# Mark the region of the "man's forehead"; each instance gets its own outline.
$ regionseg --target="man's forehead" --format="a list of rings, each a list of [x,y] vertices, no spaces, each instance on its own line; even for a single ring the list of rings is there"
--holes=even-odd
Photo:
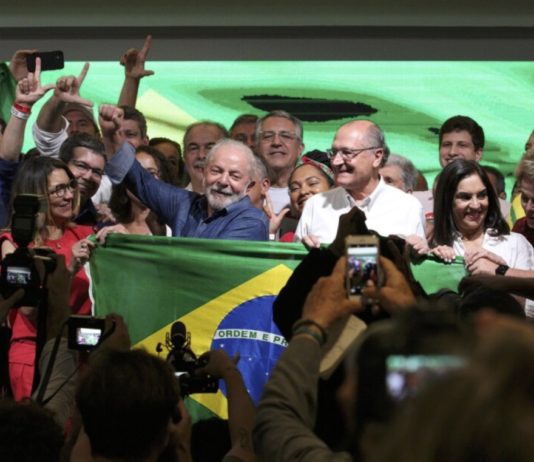
[[[264,131],[270,130],[274,128],[279,128],[283,129],[296,130],[296,125],[292,120],[282,117],[276,116],[272,116],[262,121],[261,125],[261,129]]]
[[[141,131],[138,121],[131,119],[123,119],[121,126],[121,128],[130,130],[134,129],[138,131]]]
[[[82,161],[87,163],[94,167],[95,166],[100,167],[105,165],[105,158],[103,154],[85,147],[78,146],[73,149],[73,160]]]
[[[367,131],[362,127],[342,127],[337,131],[333,141],[333,145],[337,147],[366,147],[367,141]]]
[[[93,122],[83,111],[75,109],[73,109],[69,111],[65,113],[64,112],[64,117],[68,120],[83,120],[87,121],[91,123]]]
[[[473,144],[473,142],[471,134],[466,130],[457,130],[449,132],[443,134],[442,137],[442,142],[446,140],[449,141],[453,140],[456,141],[464,141]]]
[[[204,144],[213,143],[223,138],[224,135],[219,128],[213,125],[209,125],[200,125],[193,128],[188,132],[185,141],[186,145],[193,143],[198,144]]]
[[[239,168],[242,166],[247,167],[247,159],[244,153],[240,151],[230,147],[223,146],[209,158],[208,165],[216,164],[222,166],[226,168]]]

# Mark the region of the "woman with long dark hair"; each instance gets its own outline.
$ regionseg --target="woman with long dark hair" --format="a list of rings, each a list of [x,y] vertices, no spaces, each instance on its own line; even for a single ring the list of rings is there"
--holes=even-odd
[[[457,255],[464,258],[467,271],[471,274],[489,274],[525,276],[524,272],[514,274],[514,270],[530,270],[534,268],[534,249],[522,235],[511,232],[500,211],[497,196],[485,171],[475,162],[459,159],[445,166],[439,177],[434,197],[434,229],[431,241],[431,252],[446,261],[452,261]]]

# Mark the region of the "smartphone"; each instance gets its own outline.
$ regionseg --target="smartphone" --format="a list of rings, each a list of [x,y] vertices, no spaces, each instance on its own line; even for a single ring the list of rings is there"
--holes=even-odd
[[[68,345],[69,349],[78,350],[92,350],[97,346],[105,329],[105,319],[103,318],[88,316],[78,316],[74,315],[69,317],[68,324]]]
[[[380,286],[381,282],[381,278],[379,262],[379,238],[374,235],[353,235],[346,238],[346,253],[347,259],[346,284],[347,294],[349,298],[358,298],[361,294],[363,289],[366,285],[367,281],[372,280],[376,286]]]
[[[448,375],[451,371],[465,366],[465,359],[459,356],[450,354],[432,355],[418,354],[420,355],[389,355],[386,359],[386,387],[388,395],[396,402],[416,396],[424,387],[431,383],[435,382]]]
[[[64,56],[62,51],[58,50],[56,51],[42,52],[38,52],[27,55],[27,67],[29,72],[35,72],[36,59],[38,56],[41,60],[41,71],[63,69],[64,67]]]

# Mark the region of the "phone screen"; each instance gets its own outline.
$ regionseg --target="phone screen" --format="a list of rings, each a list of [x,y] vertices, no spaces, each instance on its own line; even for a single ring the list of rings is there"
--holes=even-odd
[[[386,359],[386,388],[389,394],[394,401],[400,401],[407,398],[415,396],[425,386],[445,376],[451,371],[459,368],[465,366],[465,360],[459,356],[451,355],[389,355]]]
[[[6,273],[6,279],[9,284],[15,285],[24,286],[28,285],[31,280],[31,270],[26,267],[8,267]]]
[[[76,332],[76,336],[77,344],[81,346],[95,346],[98,342],[102,333],[102,330],[97,328],[79,327]]]
[[[347,284],[349,296],[360,295],[368,280],[372,280],[376,284],[378,284],[378,267],[377,263],[378,255],[378,250],[376,246],[364,245],[366,246],[349,246],[347,250]]]

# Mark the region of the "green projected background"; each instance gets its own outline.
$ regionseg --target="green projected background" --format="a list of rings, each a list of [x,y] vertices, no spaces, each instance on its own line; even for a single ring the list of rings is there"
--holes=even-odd
[[[531,110],[527,106],[534,94],[534,64],[529,62],[260,62],[225,62],[149,62],[147,68],[155,71],[155,75],[142,80],[137,107],[147,116],[149,137],[164,136],[181,141],[184,127],[195,120],[212,119],[229,126],[236,116],[245,112],[261,115],[266,113],[243,100],[243,96],[266,95],[300,98],[319,98],[363,103],[377,109],[369,118],[383,127],[391,151],[407,156],[431,179],[439,168],[437,152],[437,135],[428,129],[438,128],[445,119],[456,114],[470,115],[481,124],[486,134],[485,163],[500,167],[505,174],[511,174],[523,151],[524,143],[534,127]],[[116,103],[123,80],[123,69],[116,63],[93,62],[81,91],[83,97],[93,100],[96,106],[104,102]],[[337,127],[349,118],[304,123],[304,140],[307,150],[328,148]],[[44,83],[54,82],[60,75],[80,73],[82,62],[68,64],[64,70],[44,73],[42,79]],[[28,135],[26,149],[33,145]],[[507,190],[512,187],[510,179],[507,183]]]

